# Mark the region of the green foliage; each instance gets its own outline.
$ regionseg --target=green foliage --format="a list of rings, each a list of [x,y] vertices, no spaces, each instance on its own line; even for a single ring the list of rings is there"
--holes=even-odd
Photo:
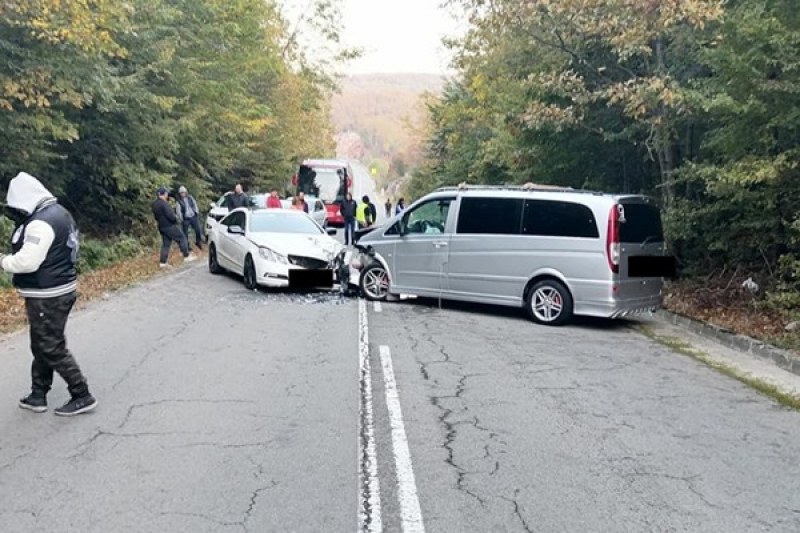
[[[303,14],[304,25],[292,25],[273,0],[135,0],[125,3],[103,0],[65,3],[55,0],[7,2],[0,13],[0,190],[21,169],[37,176],[73,211],[84,233],[112,234],[139,230],[150,217],[148,206],[158,186],[186,184],[199,200],[215,197],[238,181],[256,189],[286,182],[298,158],[329,154],[333,147],[328,103],[332,89],[332,55],[348,55],[335,32],[339,0],[317,0],[310,12]],[[330,53],[314,63],[298,43],[297,27],[309,27],[331,44]]]
[[[145,248],[139,240],[129,236],[123,236],[112,240],[82,239],[80,248],[79,261],[77,267],[79,273],[86,273],[98,269],[110,266],[114,263],[135,257],[144,252]]]
[[[11,241],[10,237],[12,234],[15,227],[13,221],[4,216],[0,215],[0,253],[11,253]]]

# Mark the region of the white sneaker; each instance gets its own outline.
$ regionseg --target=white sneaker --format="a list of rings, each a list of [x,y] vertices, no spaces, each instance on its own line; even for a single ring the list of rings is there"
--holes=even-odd
[[[199,258],[194,254],[192,253],[184,258],[184,262],[187,263],[193,262],[197,260]]]
[[[160,263],[159,266],[162,269],[170,269],[171,267],[172,266],[167,263]]]

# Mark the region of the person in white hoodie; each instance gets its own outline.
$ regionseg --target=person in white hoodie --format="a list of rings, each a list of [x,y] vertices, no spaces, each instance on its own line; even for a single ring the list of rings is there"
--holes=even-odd
[[[33,358],[31,373],[32,382],[31,393],[18,403],[21,408],[39,413],[47,411],[47,395],[52,385],[54,372],[59,374],[66,382],[71,398],[67,403],[55,410],[55,415],[72,416],[93,410],[98,403],[90,393],[87,382],[76,360],[67,348],[65,329],[69,314],[77,298],[77,275],[76,266],[79,247],[78,231],[72,216],[36,178],[23,172],[10,181],[7,196],[6,215],[16,222],[16,227],[11,237],[12,255],[0,255],[0,269],[13,275],[13,285],[25,300]]]

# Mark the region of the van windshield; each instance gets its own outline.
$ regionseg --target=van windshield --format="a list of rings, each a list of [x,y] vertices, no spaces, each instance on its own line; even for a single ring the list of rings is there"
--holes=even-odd
[[[663,229],[659,208],[648,204],[629,203],[631,204],[622,204],[624,208],[625,222],[620,225],[620,241],[627,243],[664,242]]]

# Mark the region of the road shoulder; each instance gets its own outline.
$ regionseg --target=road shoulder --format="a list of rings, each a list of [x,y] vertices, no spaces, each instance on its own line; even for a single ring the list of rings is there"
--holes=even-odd
[[[762,358],[740,348],[733,347],[728,343],[722,341],[701,329],[692,328],[679,322],[675,323],[664,317],[656,318],[641,318],[631,321],[631,327],[655,341],[672,349],[676,352],[688,356],[752,387],[788,407],[800,410],[800,375],[791,372],[778,364],[771,358]]]

